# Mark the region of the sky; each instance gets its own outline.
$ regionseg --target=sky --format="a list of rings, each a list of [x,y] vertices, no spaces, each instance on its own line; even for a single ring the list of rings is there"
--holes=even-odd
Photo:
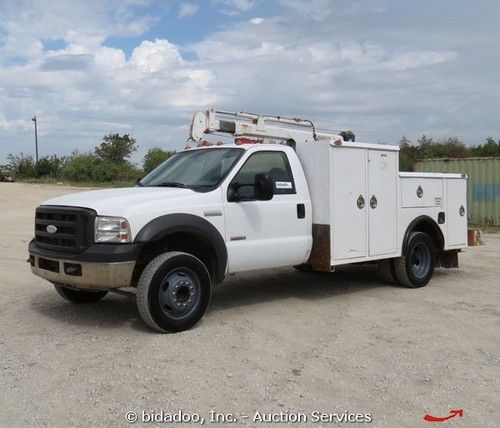
[[[38,119],[40,155],[91,151],[107,133],[130,133],[140,144],[133,161],[139,162],[147,148],[183,149],[193,113],[211,106],[230,111],[248,111],[311,119],[320,128],[353,130],[359,141],[394,143],[403,135],[414,141],[424,133],[435,138],[460,137],[467,145],[481,143],[488,135],[500,140],[500,1],[476,0],[309,0],[174,0],[164,1],[142,0],[0,0],[0,164],[6,162],[7,153],[34,154],[34,114]]]

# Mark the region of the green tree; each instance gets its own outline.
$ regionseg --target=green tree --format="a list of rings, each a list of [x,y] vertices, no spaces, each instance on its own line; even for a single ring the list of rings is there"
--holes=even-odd
[[[433,149],[432,156],[438,158],[460,158],[469,157],[471,153],[470,149],[466,147],[464,143],[459,139],[455,137],[452,137],[440,140],[439,140],[434,144]]]
[[[432,138],[428,137],[424,134],[423,134],[421,138],[417,140],[418,146],[418,159],[432,158],[433,156],[433,148],[434,142]]]
[[[143,163],[143,167],[145,174],[147,174],[174,154],[175,154],[175,151],[166,151],[158,147],[155,147],[148,150],[144,158]]]
[[[473,156],[480,157],[493,157],[500,156],[500,139],[497,144],[492,137],[488,137],[484,146],[482,145],[476,146],[471,149]]]
[[[414,166],[418,159],[418,151],[417,147],[412,144],[412,142],[403,135],[403,136],[398,143],[400,147],[399,162],[399,167],[400,171],[414,171]]]
[[[100,145],[95,148],[95,154],[98,160],[107,163],[122,165],[127,164],[131,154],[137,150],[137,143],[135,139],[129,136],[131,134],[125,134],[121,136],[118,134],[109,134],[104,136]]]
[[[455,137],[452,137],[435,141],[424,134],[418,141],[418,159],[447,158],[459,158],[471,156],[471,150],[465,146],[461,140]]]

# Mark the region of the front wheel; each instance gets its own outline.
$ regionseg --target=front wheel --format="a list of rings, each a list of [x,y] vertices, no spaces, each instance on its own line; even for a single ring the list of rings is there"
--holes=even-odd
[[[422,287],[428,284],[434,272],[435,262],[435,248],[432,240],[427,234],[420,232],[415,232],[410,235],[406,249],[405,256],[394,259],[394,266],[395,274],[400,284],[412,288]]]
[[[152,328],[161,332],[176,332],[185,330],[196,324],[202,317],[208,306],[211,295],[211,283],[210,276],[204,264],[197,258],[187,253],[179,252],[167,252],[156,257],[146,266],[139,279],[137,290],[137,306],[142,319]]]
[[[57,284],[53,284],[58,294],[67,300],[77,304],[94,303],[102,299],[107,293],[107,291],[91,291],[71,289]]]

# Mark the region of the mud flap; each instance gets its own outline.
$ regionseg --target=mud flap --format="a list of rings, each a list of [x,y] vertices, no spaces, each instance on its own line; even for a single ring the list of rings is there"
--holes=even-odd
[[[451,250],[447,251],[442,251],[437,254],[436,261],[436,266],[438,267],[449,268],[458,268],[459,265],[458,260],[458,251],[460,250]]]

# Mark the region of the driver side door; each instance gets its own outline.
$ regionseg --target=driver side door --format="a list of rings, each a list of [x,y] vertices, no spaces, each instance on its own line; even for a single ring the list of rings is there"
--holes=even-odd
[[[238,192],[243,200],[229,203],[227,196],[227,186],[223,195],[226,227],[226,240],[228,255],[229,272],[233,272],[291,265],[303,263],[307,257],[307,236],[311,234],[306,219],[302,215],[300,205],[304,203],[298,196],[292,171],[287,155],[284,151],[268,150],[251,153],[229,183],[237,182],[244,185]],[[273,198],[267,201],[254,199],[253,183],[257,174],[268,174],[273,182]]]

